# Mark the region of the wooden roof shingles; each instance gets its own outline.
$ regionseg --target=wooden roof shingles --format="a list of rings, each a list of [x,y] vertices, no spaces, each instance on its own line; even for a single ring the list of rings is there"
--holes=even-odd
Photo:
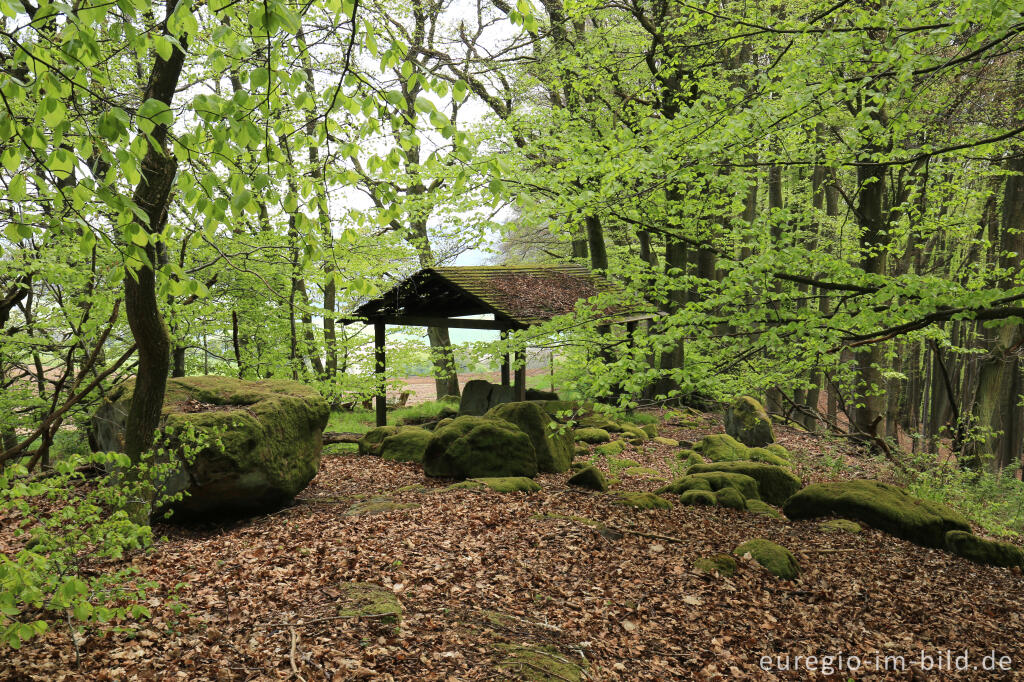
[[[577,301],[615,288],[612,283],[583,266],[571,265],[525,265],[521,266],[457,266],[430,268],[421,270],[378,298],[363,304],[357,309],[356,314],[370,318],[377,316],[426,315],[452,317],[491,313],[499,320],[509,322],[510,326],[522,328],[547,321],[556,316],[572,312]]]

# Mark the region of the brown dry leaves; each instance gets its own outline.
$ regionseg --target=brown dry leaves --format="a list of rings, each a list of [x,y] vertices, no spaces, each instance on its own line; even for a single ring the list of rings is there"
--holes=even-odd
[[[858,535],[822,534],[813,522],[789,524],[731,510],[675,506],[671,511],[640,512],[612,504],[608,497],[572,490],[563,484],[569,474],[541,476],[543,491],[529,496],[463,490],[439,492],[443,484],[425,479],[417,466],[349,456],[325,458],[321,473],[294,507],[229,527],[157,529],[170,537],[152,553],[133,558],[141,573],[163,585],[153,616],[133,633],[88,631],[79,643],[81,661],[76,669],[74,645],[62,626],[0,662],[0,679],[259,680],[269,679],[472,680],[508,677],[494,667],[504,657],[494,644],[547,645],[569,660],[587,660],[592,680],[773,679],[758,667],[761,656],[844,653],[870,657],[873,653],[915,655],[922,649],[968,649],[980,656],[992,649],[1012,657],[1015,671],[1024,669],[1022,579],[1008,570],[978,566],[939,551],[922,549],[870,529]],[[765,537],[793,549],[805,571],[797,582],[778,581],[747,560],[731,580],[691,571],[695,558],[728,551],[749,537]],[[339,581],[367,581],[392,589],[404,603],[405,615],[399,627],[375,621],[337,618],[335,603]],[[344,516],[349,505],[374,494],[422,506],[375,515]],[[671,476],[673,448],[649,444],[621,454]],[[580,519],[598,520],[617,528],[683,539],[683,544],[633,534],[604,535]],[[642,477],[622,477],[623,490],[652,490],[660,484]],[[710,430],[666,428],[663,435],[691,441]],[[176,615],[169,598],[176,593],[187,611]],[[425,484],[430,490],[397,490],[412,484]],[[861,671],[857,679],[884,678]]]

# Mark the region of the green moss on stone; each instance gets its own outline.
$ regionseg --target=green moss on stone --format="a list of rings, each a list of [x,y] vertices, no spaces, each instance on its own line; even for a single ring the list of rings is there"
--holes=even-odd
[[[725,554],[717,554],[710,557],[697,559],[693,565],[694,569],[701,572],[712,574],[716,573],[725,577],[732,577],[735,573],[738,567],[736,560],[732,556]]]
[[[771,420],[761,403],[752,397],[748,396],[740,396],[731,403],[725,414],[725,428],[727,433],[743,444],[753,447],[762,447],[775,441]]]
[[[720,506],[726,507],[739,510],[746,510],[746,498],[734,487],[724,487],[715,492],[715,499]]]
[[[538,470],[542,472],[560,473],[568,470],[572,458],[573,448],[573,438],[570,430],[555,428],[559,425],[536,402],[512,402],[499,405],[488,411],[484,416],[503,419],[515,425],[529,436],[535,451]]]
[[[761,500],[756,500],[748,499],[746,502],[746,510],[749,512],[780,520],[785,520],[783,516],[778,510]]]
[[[696,506],[718,506],[716,495],[709,490],[691,489],[686,491],[679,495],[680,504]]]
[[[403,611],[401,603],[392,590],[374,584],[359,582],[342,582],[339,587],[340,595],[338,599],[338,615],[347,618],[371,618],[378,621],[391,624],[399,623]]]
[[[574,457],[587,457],[590,455],[590,451],[589,447],[583,444],[577,443],[574,447]]]
[[[432,437],[432,432],[422,428],[412,427],[406,427],[393,434],[386,437],[382,440],[377,448],[377,452],[383,460],[405,462],[422,463],[424,455]]]
[[[680,494],[688,490],[708,490],[714,492],[727,487],[735,487],[745,498],[760,499],[757,481],[751,477],[738,473],[713,471],[709,472],[691,474],[680,478],[655,492]]]
[[[669,438],[657,436],[652,437],[653,442],[661,445],[665,445],[671,447],[678,447],[679,443],[677,440]]]
[[[860,533],[863,529],[858,523],[845,519],[831,519],[833,520],[824,521],[818,524],[818,528],[824,532],[835,533]]]
[[[1024,552],[1018,547],[1008,543],[989,540],[978,537],[968,532],[954,530],[947,533],[945,539],[945,545],[947,550],[955,554],[980,564],[1008,567],[1018,566],[1024,569]]]
[[[945,505],[915,498],[899,487],[873,480],[853,480],[810,485],[793,495],[785,504],[782,511],[793,520],[835,516],[856,520],[922,546],[944,548],[946,535],[951,530],[971,531],[967,519]]]
[[[609,442],[611,438],[607,430],[595,428],[579,428],[574,431],[574,440],[592,444],[603,443]]]
[[[789,550],[782,546],[765,539],[753,539],[739,545],[734,551],[735,555],[742,557],[748,554],[768,571],[777,577],[785,579],[794,579],[800,574],[800,568],[794,556]]]
[[[727,434],[715,434],[706,436],[694,446],[694,450],[713,462],[738,460],[746,458],[749,448]]]
[[[671,509],[671,503],[667,500],[653,493],[647,492],[622,492],[616,494],[616,503],[621,505],[643,509]]]
[[[781,467],[763,463],[746,461],[734,461],[706,464],[702,463],[691,467],[686,471],[688,475],[713,472],[721,472],[741,474],[756,479],[758,486],[759,497],[770,504],[781,505],[802,487],[801,479],[788,470]]]
[[[647,433],[637,426],[630,424],[622,424],[622,439],[628,442],[637,444],[646,442],[650,439]]]
[[[791,463],[788,459],[781,457],[774,452],[766,448],[758,447],[750,447],[747,452],[745,459],[752,461],[762,462],[780,467],[790,467]]]
[[[384,439],[397,433],[400,428],[396,426],[391,425],[373,428],[357,440],[357,452],[361,455],[378,455],[380,446]]]
[[[649,467],[635,466],[626,468],[621,472],[623,475],[649,478],[651,479],[664,480],[664,477],[660,471]]]
[[[537,472],[536,456],[530,437],[513,424],[504,420],[490,417],[461,416],[446,426],[435,429],[423,459],[424,471],[428,476],[437,476],[461,478],[517,476],[534,477]]]
[[[600,470],[593,466],[587,466],[581,470],[567,481],[568,485],[573,485],[603,492],[608,491],[608,483],[604,475]]]
[[[690,449],[681,450],[676,456],[679,460],[683,461],[684,466],[688,468],[705,463],[705,460],[696,452]]]
[[[597,446],[594,450],[595,453],[602,456],[611,457],[620,454],[624,451],[626,446],[622,440],[616,440]]]
[[[648,423],[640,426],[645,433],[652,439],[658,437],[658,428],[657,424],[653,423]]]
[[[602,414],[592,414],[581,417],[578,422],[578,430],[582,428],[593,428],[606,431],[610,433],[615,433],[620,432],[622,428],[619,423]]]

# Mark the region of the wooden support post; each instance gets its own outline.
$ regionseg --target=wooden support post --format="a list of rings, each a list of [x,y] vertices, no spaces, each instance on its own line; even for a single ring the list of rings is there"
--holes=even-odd
[[[516,350],[516,362],[514,392],[516,401],[526,401],[526,355],[525,350]]]
[[[379,427],[387,424],[386,406],[385,351],[385,324],[381,322],[374,322],[375,373],[376,385],[377,390],[375,398],[376,405],[376,424]]]
[[[510,376],[510,359],[509,355],[506,351],[503,355],[501,370],[501,385],[507,387],[511,385]],[[503,329],[500,333],[500,337],[502,341],[506,341],[508,337],[508,331]]]

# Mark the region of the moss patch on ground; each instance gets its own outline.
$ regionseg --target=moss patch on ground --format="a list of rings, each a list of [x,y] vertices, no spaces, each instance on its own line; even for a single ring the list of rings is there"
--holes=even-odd
[[[860,533],[863,529],[858,523],[845,519],[831,519],[833,520],[824,521],[818,524],[818,528],[824,532],[835,533]]]
[[[730,577],[734,575],[738,567],[736,560],[732,556],[725,554],[717,554],[710,557],[696,559],[692,567],[698,571],[711,574],[716,573],[725,577]]]
[[[625,506],[642,509],[671,509],[671,503],[662,497],[653,493],[647,492],[621,492],[614,495],[615,503]]]
[[[807,487],[793,495],[784,505],[783,510],[787,517],[795,520],[834,516],[858,521],[896,536],[923,546],[945,549],[947,533],[952,530],[971,532],[967,520],[954,510],[944,505],[913,497],[901,488],[874,480],[851,480],[838,482],[815,484]]]
[[[502,674],[530,682],[580,682],[584,680],[585,662],[576,662],[553,648],[544,646],[528,647],[506,644],[494,645],[506,654],[505,658],[495,666]]]
[[[621,440],[615,440],[595,447],[594,452],[599,455],[610,457],[613,457],[622,453],[625,449],[625,443]]]
[[[494,491],[503,493],[522,492],[530,493],[539,491],[541,488],[539,484],[529,478],[523,477],[485,477],[470,479],[466,482],[474,482],[482,485]]]
[[[396,624],[400,622],[403,609],[400,601],[396,595],[389,589],[369,583],[357,582],[344,582],[339,585],[340,595],[337,600],[339,616],[347,618],[371,618],[386,623]]]
[[[353,516],[374,515],[393,511],[417,508],[421,505],[414,503],[400,503],[389,498],[381,497],[363,501],[353,505],[345,512],[344,516]]]
[[[749,512],[780,520],[785,520],[785,518],[778,510],[761,500],[748,499],[746,502],[746,510]]]
[[[768,571],[777,577],[785,579],[793,579],[799,575],[800,568],[794,556],[789,550],[782,546],[765,539],[754,539],[743,543],[736,548],[733,553],[737,556],[743,557],[748,554]]]

